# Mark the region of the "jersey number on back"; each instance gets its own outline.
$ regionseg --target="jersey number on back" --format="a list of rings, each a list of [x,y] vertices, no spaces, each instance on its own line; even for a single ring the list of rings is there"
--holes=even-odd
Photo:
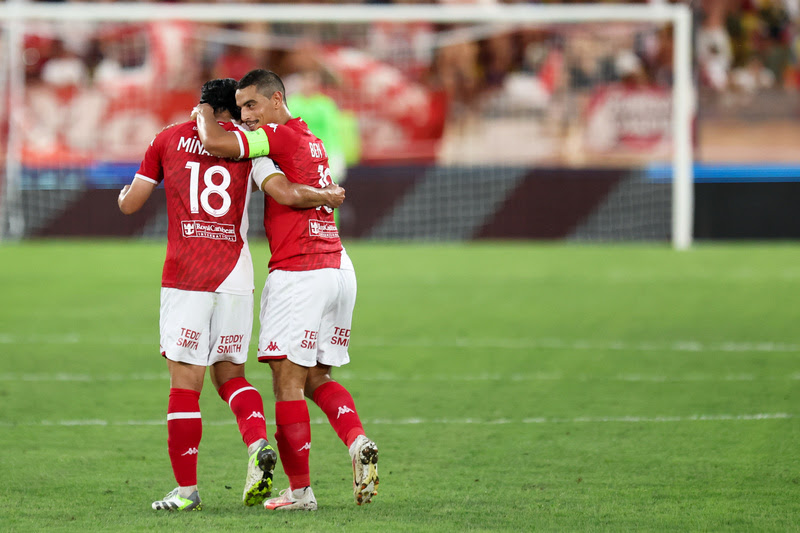
[[[204,173],[203,180],[205,188],[198,198],[199,185],[200,163],[192,161],[187,163],[185,168],[190,169],[190,209],[191,213],[200,213],[200,205],[205,212],[214,217],[220,217],[226,214],[230,208],[232,201],[227,189],[231,182],[231,175],[225,167],[217,165],[209,167]],[[213,208],[209,201],[209,197],[213,194],[219,195],[222,200],[222,205],[217,209]],[[222,182],[216,185],[213,180],[215,175],[222,175]]]
[[[332,183],[331,172],[329,168],[321,164],[318,167],[318,172],[320,176],[319,183],[322,188],[326,187]],[[334,210],[327,206],[320,206],[315,209],[319,210],[324,209],[327,213],[332,213]]]

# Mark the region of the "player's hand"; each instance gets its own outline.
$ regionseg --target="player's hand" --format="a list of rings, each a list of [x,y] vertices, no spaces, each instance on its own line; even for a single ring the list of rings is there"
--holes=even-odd
[[[213,116],[213,108],[209,105],[211,104],[203,103],[194,107],[191,113],[190,120],[196,120],[199,114],[210,111]]]
[[[123,187],[120,192],[118,198],[118,206],[122,201],[131,187],[129,183]]]
[[[326,203],[327,206],[333,208],[338,208],[343,202],[345,198],[345,189],[336,184],[331,184],[323,188],[328,194],[329,199]]]

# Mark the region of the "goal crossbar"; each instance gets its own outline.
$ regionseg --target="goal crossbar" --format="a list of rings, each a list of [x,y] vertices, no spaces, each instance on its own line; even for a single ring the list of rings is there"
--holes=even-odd
[[[0,19],[65,21],[70,20],[97,21],[133,21],[178,19],[183,20],[241,22],[245,21],[359,23],[381,20],[404,22],[423,20],[444,23],[469,22],[487,22],[556,23],[624,21],[631,22],[673,22],[683,16],[690,16],[690,8],[681,4],[632,5],[628,4],[506,5],[433,5],[291,4],[248,4],[245,9],[238,4],[173,4],[118,2],[111,4],[85,3],[79,2],[64,4],[30,3],[12,0],[0,5]]]

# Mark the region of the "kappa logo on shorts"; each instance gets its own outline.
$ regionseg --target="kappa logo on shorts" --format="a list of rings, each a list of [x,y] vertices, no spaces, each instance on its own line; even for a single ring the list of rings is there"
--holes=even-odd
[[[275,341],[271,341],[268,345],[266,349],[266,351],[270,351],[272,352],[279,351],[279,348]]]
[[[330,221],[324,221],[313,219],[309,219],[309,236],[316,237],[333,239],[339,237],[338,230],[334,222]]]

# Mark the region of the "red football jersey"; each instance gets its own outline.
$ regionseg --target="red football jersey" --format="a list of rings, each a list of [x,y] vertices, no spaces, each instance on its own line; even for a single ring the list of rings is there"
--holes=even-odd
[[[264,225],[271,252],[269,270],[301,271],[340,267],[343,249],[334,220],[333,211],[326,207],[299,209],[281,205],[265,194]],[[331,183],[331,176],[328,164],[328,158],[321,140],[312,134],[301,118],[293,118],[284,125],[270,124],[263,126],[255,132],[240,133],[241,153],[244,158],[269,155],[285,174],[289,181],[321,188]],[[265,133],[268,141],[268,152],[264,142],[259,142],[259,147],[251,153],[249,140],[263,139]]]
[[[250,195],[251,160],[235,161],[215,157],[206,152],[198,136],[196,123],[192,121],[167,128],[157,135],[147,150],[136,177],[158,184],[163,181],[166,194],[168,218],[168,240],[166,257],[162,277],[162,286],[184,290],[249,294],[253,293],[253,266],[246,237],[248,228],[247,207]],[[231,123],[222,123],[229,132],[237,128]]]

